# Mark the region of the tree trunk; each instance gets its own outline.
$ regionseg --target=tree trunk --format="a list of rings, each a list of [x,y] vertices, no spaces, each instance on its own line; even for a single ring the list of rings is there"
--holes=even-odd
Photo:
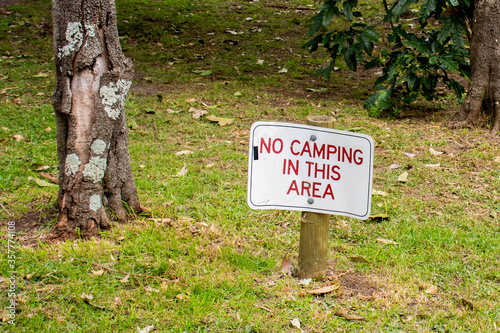
[[[56,117],[59,166],[58,222],[52,234],[59,237],[73,237],[78,230],[83,237],[91,237],[97,234],[100,228],[109,228],[109,221],[104,207],[108,206],[120,221],[126,221],[127,217],[123,201],[135,212],[141,211],[140,205],[131,169],[128,148],[128,135],[124,111],[125,98],[131,85],[133,74],[132,62],[123,55],[119,41],[116,23],[116,12],[114,0],[53,0],[53,46],[56,71],[55,91],[52,99]]]
[[[473,28],[470,48],[471,52],[470,56],[471,68],[470,80],[468,93],[460,109],[455,115],[453,119],[454,125],[458,127],[466,126],[478,120],[483,104],[486,108],[485,113],[490,113],[494,115],[494,124],[492,130],[492,134],[496,134],[500,129],[500,23],[500,2],[496,0],[476,0],[475,5],[472,29]]]

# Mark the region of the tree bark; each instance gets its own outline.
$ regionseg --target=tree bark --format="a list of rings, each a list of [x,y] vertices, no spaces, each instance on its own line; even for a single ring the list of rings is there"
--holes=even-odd
[[[127,215],[123,201],[135,212],[140,212],[141,209],[130,164],[128,149],[128,135],[124,111],[125,100],[133,77],[133,63],[123,55],[119,41],[114,0],[53,0],[53,47],[56,71],[56,82],[52,100],[56,116],[59,166],[59,190],[57,203],[59,211],[58,222],[52,234],[59,237],[73,237],[78,230],[83,237],[91,237],[97,235],[99,229],[109,227],[109,221],[104,207],[108,206],[120,221],[126,221]]]
[[[460,109],[455,115],[452,120],[455,127],[461,127],[470,125],[479,119],[483,106],[485,106],[485,112],[494,115],[494,122],[492,130],[492,134],[496,134],[500,129],[500,23],[500,2],[495,0],[476,0],[474,9],[472,37],[470,47],[471,52],[470,56],[471,70],[468,93]]]

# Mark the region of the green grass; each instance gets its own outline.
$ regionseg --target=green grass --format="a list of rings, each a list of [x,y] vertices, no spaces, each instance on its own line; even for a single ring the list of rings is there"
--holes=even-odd
[[[18,310],[14,328],[1,321],[0,330],[12,332],[134,332],[151,324],[157,332],[296,332],[290,321],[298,317],[304,332],[495,332],[500,324],[500,270],[497,264],[500,253],[498,212],[500,180],[498,142],[482,128],[448,131],[445,121],[455,106],[447,96],[432,105],[422,102],[402,111],[398,118],[372,119],[361,106],[371,88],[371,79],[340,68],[328,83],[311,74],[327,57],[301,49],[307,29],[305,22],[313,12],[282,8],[314,5],[304,0],[290,2],[146,1],[117,1],[119,27],[125,53],[134,59],[137,75],[125,108],[129,121],[132,164],[141,201],[153,213],[153,219],[139,218],[128,225],[117,225],[97,239],[20,246],[16,253]],[[328,278],[304,286],[295,278],[281,274],[281,262],[285,255],[297,265],[300,213],[283,211],[251,211],[246,203],[248,137],[251,124],[259,120],[304,123],[307,115],[326,115],[335,113],[336,128],[370,134],[376,142],[374,188],[388,195],[373,195],[372,214],[386,214],[389,219],[361,221],[342,217],[331,217]],[[17,244],[32,244],[56,221],[48,212],[57,197],[57,186],[38,186],[41,171],[57,175],[55,125],[50,98],[54,82],[50,27],[50,1],[45,0],[2,9],[0,18],[0,203],[2,248],[8,249],[7,221],[17,221]],[[203,118],[196,119],[187,111],[192,107],[206,110],[212,115],[235,119],[231,125],[222,127]],[[323,296],[312,296],[306,291],[331,284],[339,285],[339,289]],[[0,309],[7,307],[7,282],[0,280]],[[8,279],[10,270],[4,250],[0,264],[0,276]],[[342,310],[365,317],[363,321],[349,320],[337,314]],[[380,16],[380,3],[364,1],[375,9],[372,20]],[[408,182],[398,182],[399,174],[408,171]],[[328,92],[314,93],[307,88],[328,88]],[[176,175],[185,164],[189,172],[184,176]],[[391,240],[398,244],[383,244],[379,239]],[[430,148],[447,154],[432,155]],[[204,76],[193,71],[212,71]],[[188,156],[174,153],[189,150]],[[29,215],[34,224],[24,222]],[[13,135],[24,137],[18,143]],[[278,73],[284,66],[289,72]]]

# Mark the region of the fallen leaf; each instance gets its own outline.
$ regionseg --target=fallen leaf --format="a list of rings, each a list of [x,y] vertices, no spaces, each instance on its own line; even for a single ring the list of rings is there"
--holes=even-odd
[[[282,261],[282,265],[281,272],[286,275],[291,275],[292,273],[291,259],[290,259],[285,256]]]
[[[300,325],[300,320],[297,318],[295,318],[291,320],[291,325],[297,328],[298,329],[300,329],[301,323]]]
[[[188,99],[185,101],[190,104],[196,103],[196,99],[192,98]]]
[[[358,263],[369,263],[369,261],[363,257],[361,256],[350,256],[347,258],[352,261]]]
[[[10,131],[10,129],[6,127],[1,127],[2,130],[6,131]],[[500,158],[500,157],[499,156],[499,158]]]
[[[460,300],[467,310],[473,311],[474,307],[473,303],[464,298],[460,298]]]
[[[89,302],[93,300],[93,296],[90,294],[88,294],[82,293],[80,296],[84,302],[88,303]]]
[[[432,155],[436,156],[440,156],[438,155],[444,154],[444,152],[438,151],[437,151],[431,147],[430,149],[429,147],[429,151]]]
[[[205,110],[199,109],[197,109],[193,107],[189,107],[191,108],[187,111],[193,113],[193,118],[199,118],[205,114],[209,113]]]
[[[417,154],[409,153],[405,153],[403,154],[410,158],[414,158],[416,155]]]
[[[436,294],[438,291],[438,287],[434,285],[431,286],[427,289],[424,291],[428,294]]]
[[[288,71],[288,69],[287,68],[283,68],[277,73],[282,74],[289,72]]]
[[[9,136],[13,138],[17,141],[16,142],[24,141],[28,140],[26,138],[21,135],[17,134],[13,134]]]
[[[115,297],[114,299],[115,305],[120,306],[122,306],[122,301],[120,297]]]
[[[58,178],[57,177],[52,175],[48,173],[42,172],[40,172],[39,175],[44,178],[51,182],[51,183],[58,184],[59,182]]]
[[[316,89],[312,88],[307,88],[306,90],[310,92],[314,92],[319,93],[327,92],[328,90],[329,89],[325,87],[325,88]]]
[[[167,108],[167,112],[172,114],[176,113],[180,113],[182,111],[180,110],[181,111],[176,111],[170,108]]]
[[[229,125],[233,123],[234,119],[230,118],[224,118],[211,115],[209,116],[207,116],[206,119],[213,122],[218,122],[219,126],[224,126]]]
[[[202,71],[198,70],[194,70],[193,73],[198,74],[202,76],[207,76],[212,74],[213,73],[209,70],[204,70]]]
[[[53,131],[52,130],[52,128],[50,127],[48,127],[44,130],[47,132]]]
[[[264,60],[260,59],[258,59],[257,62],[258,65],[263,65],[264,64]]]
[[[404,183],[408,181],[408,171],[407,173],[406,171],[401,174],[400,174],[398,178],[398,182],[402,182]]]
[[[127,283],[129,281],[130,273],[127,273],[124,278],[120,279],[120,282],[123,283]]]
[[[97,275],[95,276],[99,276],[102,275],[104,272],[104,270],[102,269],[95,271],[92,270],[92,274]]]
[[[145,327],[141,329],[142,328],[137,327],[138,331],[138,333],[148,333],[152,331],[154,327],[155,326],[150,325],[149,326],[145,326]]]
[[[24,278],[27,280],[30,280],[31,278],[34,274],[32,273],[28,273],[30,274],[26,274]]]
[[[33,76],[33,78],[46,78],[50,76],[48,75],[50,74],[41,72]]]
[[[181,294],[176,295],[176,298],[180,300],[184,300],[187,296],[185,294],[181,293]]]
[[[345,318],[347,320],[368,320],[364,317],[356,314],[349,314],[349,309],[341,309],[337,311],[336,310],[335,315],[338,316]]]
[[[438,164],[424,164],[423,166],[430,168],[436,168],[440,167],[440,166],[439,162]]]
[[[239,97],[243,96],[241,95],[243,94],[239,91],[238,91],[234,93],[234,96]]]
[[[301,285],[307,285],[305,286],[309,285],[312,280],[312,278],[307,278],[299,280],[298,284]]]
[[[211,168],[215,166],[217,164],[213,163],[208,163],[210,164],[205,165],[205,168]]]
[[[189,150],[183,150],[175,153],[176,156],[187,155],[192,154],[193,152]]]
[[[388,193],[383,191],[377,190],[372,189],[372,195],[388,196]]]
[[[401,167],[397,164],[393,164],[389,166],[389,169],[394,170],[398,169]]]
[[[177,174],[179,176],[185,176],[187,174],[188,170],[186,164],[184,164],[184,165],[181,169]]]
[[[139,127],[137,123],[132,119],[133,120],[127,120],[128,125],[130,129],[135,130],[139,128],[137,127]]]
[[[5,309],[1,309],[0,313],[0,317],[2,322],[6,322],[9,321],[10,317],[9,313],[6,308]]]
[[[149,293],[153,292],[153,291],[157,293],[160,291],[157,289],[155,289],[150,286],[146,286],[145,288],[144,286],[144,290]]]
[[[306,291],[310,294],[315,295],[321,295],[329,293],[338,289],[340,287],[337,285],[331,285],[309,291]]]
[[[376,240],[381,243],[387,245],[391,244],[394,245],[398,245],[400,244],[396,242],[388,239],[378,238]]]
[[[57,186],[56,184],[50,183],[46,181],[36,178],[34,179],[37,185],[41,187],[46,187]]]
[[[384,220],[388,220],[389,218],[390,217],[386,214],[373,214],[375,215],[370,215],[369,219],[372,221],[376,222],[380,222]]]

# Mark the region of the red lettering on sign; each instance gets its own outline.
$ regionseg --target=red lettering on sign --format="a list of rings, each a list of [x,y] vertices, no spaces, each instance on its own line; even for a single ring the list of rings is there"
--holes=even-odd
[[[270,137],[267,144],[267,146],[264,138],[261,138],[260,151],[261,154],[263,151],[263,147],[269,154],[271,151],[271,139]]]
[[[325,146],[324,144],[320,146],[319,150],[318,147],[319,146],[315,143],[314,142],[313,149],[313,157],[317,158],[321,158],[324,159],[325,153]]]
[[[288,194],[289,196],[290,192],[295,191],[297,195],[301,195],[299,193],[298,185],[297,187],[297,182],[294,180],[293,180],[287,192],[287,196]]]
[[[277,154],[281,153],[283,149],[283,142],[282,140],[278,138],[279,139],[274,140],[272,147],[273,148],[273,152]],[[279,144],[279,149],[276,148],[276,145],[277,141],[280,145]]]
[[[311,153],[310,149],[309,142],[306,141],[302,150],[300,156],[302,156],[307,152],[309,156],[310,157],[311,157]]]
[[[363,162],[363,158],[361,157],[357,157],[358,152],[359,153],[362,154],[364,153],[360,150],[358,149],[354,151],[354,163],[358,165],[361,165]]]
[[[330,159],[330,155],[336,155],[334,154],[338,151],[337,150],[336,146],[331,145],[327,145],[327,157],[328,161]]]
[[[293,161],[288,159],[284,159],[283,166],[283,174],[286,175],[286,174],[290,175],[292,171],[295,175],[298,175],[299,169],[299,160]]]
[[[348,161],[350,163],[352,163],[352,148],[350,148],[348,152],[345,147],[342,147],[342,162],[346,162],[345,161],[346,156]],[[340,148],[339,151],[340,153]]]
[[[291,145],[290,150],[293,155],[298,155],[301,153],[299,152],[295,152],[293,149],[294,144],[298,143],[299,145],[300,143],[301,142],[297,140],[293,140],[295,141],[292,141]]]
[[[326,184],[326,186],[323,190],[323,184],[319,182],[315,182],[311,183],[303,180],[300,184],[300,188],[295,179],[291,183],[287,192],[286,195],[295,194],[301,196],[305,196],[319,198],[330,198],[333,200],[335,200],[331,184]]]
[[[280,138],[273,140],[272,141],[270,137],[266,143],[265,138],[261,138],[260,147],[260,152],[261,154],[264,150],[268,152],[266,153],[271,153],[271,149],[276,154],[278,154],[282,152],[283,148],[283,142]]]
[[[335,165],[333,166],[332,167],[332,173],[335,174],[330,177],[330,178],[335,181],[336,181],[340,180],[341,176],[339,172],[335,171],[340,169],[340,167],[336,165]]]
[[[330,195],[333,201],[335,199],[334,196],[330,183],[329,185],[328,183],[322,198],[324,198],[328,195]]]
[[[304,192],[307,191],[307,195],[310,196],[311,196],[310,192],[311,184],[308,182],[302,181],[301,195],[304,195]]]
[[[314,182],[313,181],[312,194],[313,192],[312,196],[317,198],[321,198],[322,197],[318,194],[317,194],[319,191],[318,185],[319,187],[321,184],[322,183]]]

